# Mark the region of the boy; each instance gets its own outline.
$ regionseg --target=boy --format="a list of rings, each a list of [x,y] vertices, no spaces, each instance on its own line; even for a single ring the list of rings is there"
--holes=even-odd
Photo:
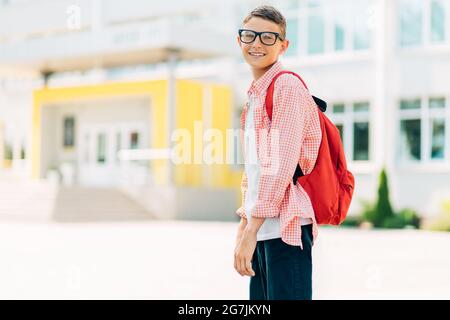
[[[243,146],[245,161],[245,170],[241,181],[242,205],[236,212],[241,218],[237,233],[234,257],[234,267],[241,276],[251,276],[249,288],[250,300],[297,299],[312,299],[312,247],[318,231],[313,209],[308,195],[299,183],[294,184],[293,177],[298,163],[306,176],[311,172],[315,164],[322,136],[320,128],[318,109],[307,90],[298,78],[290,74],[283,74],[275,81],[273,100],[272,122],[268,117],[265,108],[265,95],[270,84],[275,75],[283,69],[277,58],[288,50],[289,42],[286,38],[286,21],[280,12],[270,6],[260,6],[252,11],[244,20],[238,35],[237,40],[245,60],[250,65],[254,79],[247,92],[249,101],[244,108],[241,118],[241,142]]]

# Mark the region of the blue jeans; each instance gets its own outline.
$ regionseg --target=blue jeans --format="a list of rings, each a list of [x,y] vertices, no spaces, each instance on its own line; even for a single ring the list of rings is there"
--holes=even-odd
[[[258,241],[253,256],[252,267],[256,275],[250,278],[250,300],[312,300],[312,224],[302,226],[302,238],[303,250],[298,246],[293,246],[285,243],[279,238],[261,241]]]

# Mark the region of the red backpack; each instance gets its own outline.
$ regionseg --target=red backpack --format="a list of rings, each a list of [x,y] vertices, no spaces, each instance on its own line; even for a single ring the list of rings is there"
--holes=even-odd
[[[298,163],[293,179],[294,185],[298,181],[305,190],[309,196],[315,213],[315,217],[318,224],[325,224],[338,225],[342,223],[346,217],[352,198],[354,187],[354,177],[352,173],[348,171],[343,146],[338,129],[323,113],[326,109],[326,102],[314,96],[312,96],[316,104],[322,112],[319,112],[320,125],[322,133],[322,140],[320,145],[317,159],[314,167],[310,174],[304,175]],[[266,111],[270,120],[272,119],[273,99],[274,84],[276,79],[281,75],[285,73],[289,73],[298,77],[302,82],[306,89],[308,89],[305,83],[300,76],[293,72],[289,71],[281,71],[273,79],[268,89],[266,97]]]

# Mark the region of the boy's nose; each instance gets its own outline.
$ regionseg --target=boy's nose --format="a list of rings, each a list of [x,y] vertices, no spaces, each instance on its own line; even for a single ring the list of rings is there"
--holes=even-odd
[[[260,40],[259,37],[256,37],[252,44],[251,45],[252,48],[261,48],[263,45]]]

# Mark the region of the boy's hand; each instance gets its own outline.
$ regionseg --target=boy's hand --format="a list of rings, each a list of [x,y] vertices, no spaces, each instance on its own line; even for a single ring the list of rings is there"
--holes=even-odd
[[[252,276],[256,275],[252,268],[252,258],[256,247],[257,239],[256,232],[250,230],[246,228],[242,231],[242,236],[240,241],[237,245],[235,250],[234,259],[234,267],[241,276],[246,276],[244,275]]]

